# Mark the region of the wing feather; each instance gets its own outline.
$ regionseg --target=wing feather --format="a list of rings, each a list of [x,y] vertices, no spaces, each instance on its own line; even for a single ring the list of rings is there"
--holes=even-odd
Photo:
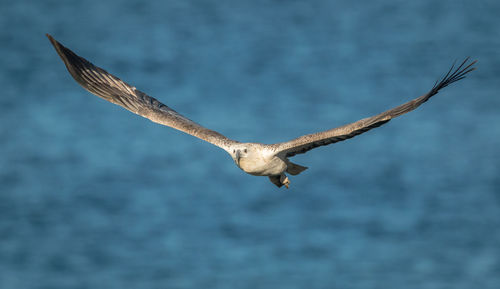
[[[84,88],[90,92],[112,103],[119,105],[132,112],[149,119],[154,122],[174,128],[199,138],[227,150],[233,144],[238,142],[227,138],[221,134],[215,131],[206,128],[183,116],[174,110],[152,97],[119,79],[119,78],[96,66],[85,59],[77,55],[47,34],[47,36],[66,66],[68,71],[77,82]]]
[[[321,132],[305,135],[297,138],[290,141],[271,145],[276,154],[283,154],[287,157],[289,157],[306,152],[317,147],[330,144],[348,139],[380,126],[388,122],[392,119],[415,109],[436,94],[441,89],[455,82],[464,78],[466,74],[474,70],[473,65],[478,61],[473,61],[467,65],[469,58],[467,58],[454,70],[455,63],[441,80],[436,82],[432,89],[427,93],[406,103],[374,116],[357,121],[353,123]]]

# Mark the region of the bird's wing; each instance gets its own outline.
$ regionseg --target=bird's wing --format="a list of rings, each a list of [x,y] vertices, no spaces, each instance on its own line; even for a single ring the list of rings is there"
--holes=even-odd
[[[399,106],[374,116],[367,118],[339,127],[325,131],[302,136],[287,142],[270,145],[276,155],[280,154],[289,157],[306,152],[314,148],[330,144],[348,139],[380,126],[388,122],[392,119],[415,109],[434,95],[441,89],[452,83],[465,78],[465,75],[475,69],[473,66],[476,62],[475,60],[468,64],[469,58],[466,58],[454,71],[454,64],[440,82],[437,81],[433,88],[427,93],[421,96]]]
[[[69,72],[76,81],[84,88],[90,92],[108,101],[121,106],[134,113],[149,119],[154,122],[174,128],[194,136],[227,150],[233,144],[237,142],[227,138],[218,132],[208,129],[196,123],[180,114],[162,103],[116,77],[112,75],[103,69],[96,66],[85,59],[80,57],[47,34],[47,36],[66,66]]]

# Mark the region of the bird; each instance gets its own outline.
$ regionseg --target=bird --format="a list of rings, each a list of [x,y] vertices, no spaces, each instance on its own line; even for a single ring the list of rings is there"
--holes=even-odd
[[[474,65],[478,60],[471,61],[469,56],[459,65],[453,64],[444,77],[438,79],[428,92],[412,100],[384,112],[338,127],[323,131],[301,136],[285,142],[269,144],[246,142],[241,142],[228,138],[220,133],[209,129],[189,119],[161,102],[76,54],[53,38],[50,34],[46,35],[65,65],[70,74],[78,84],[91,93],[105,100],[118,105],[153,122],[173,128],[201,139],[226,151],[240,169],[249,174],[256,176],[267,176],[271,182],[279,188],[283,186],[289,189],[290,183],[289,175],[295,176],[309,168],[292,162],[290,158],[296,155],[305,153],[315,148],[346,140],[388,123],[392,119],[409,112],[415,109],[435,95],[442,89],[453,83],[465,78],[467,74],[476,69]]]

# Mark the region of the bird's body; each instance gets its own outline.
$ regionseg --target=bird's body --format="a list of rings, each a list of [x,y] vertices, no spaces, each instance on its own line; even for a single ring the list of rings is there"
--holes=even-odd
[[[248,174],[259,176],[268,176],[271,182],[280,187],[284,185],[288,188],[290,182],[286,174],[296,175],[307,169],[307,167],[292,163],[289,158],[297,154],[304,153],[314,148],[345,140],[387,123],[392,119],[415,109],[443,88],[454,82],[464,78],[466,74],[475,69],[471,66],[477,61],[467,64],[468,58],[456,69],[451,68],[444,78],[435,84],[429,92],[404,104],[374,116],[367,118],[336,128],[325,131],[302,136],[286,142],[273,144],[243,143],[230,139],[215,131],[206,128],[185,117],[174,110],[109,73],[80,57],[48,35],[47,35],[73,78],[88,91],[108,101],[123,107],[154,122],[174,128],[204,140],[225,150],[232,158],[238,167]]]
[[[278,175],[282,173],[286,170],[287,166],[284,160],[273,154],[273,151],[266,147],[265,145],[256,143],[243,143],[236,156],[235,162],[241,170],[249,174],[257,176],[263,176]]]

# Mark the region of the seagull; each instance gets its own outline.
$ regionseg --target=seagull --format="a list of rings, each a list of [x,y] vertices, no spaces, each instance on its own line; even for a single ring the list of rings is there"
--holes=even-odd
[[[315,148],[346,140],[387,123],[392,119],[415,109],[435,95],[442,89],[453,83],[462,79],[470,72],[476,69],[472,66],[478,61],[469,61],[469,56],[457,67],[453,64],[446,75],[435,83],[433,87],[425,94],[401,105],[371,117],[365,118],[352,123],[328,130],[301,136],[289,141],[273,144],[251,143],[243,143],[230,139],[215,131],[204,127],[197,123],[187,118],[161,102],[139,90],[76,54],[54,39],[51,35],[47,34],[48,38],[73,78],[85,89],[95,95],[161,125],[168,126],[201,139],[225,150],[231,157],[239,168],[249,174],[256,176],[266,176],[279,188],[283,186],[289,189],[290,181],[287,175],[297,175],[308,168],[289,161],[290,157],[307,152]]]

